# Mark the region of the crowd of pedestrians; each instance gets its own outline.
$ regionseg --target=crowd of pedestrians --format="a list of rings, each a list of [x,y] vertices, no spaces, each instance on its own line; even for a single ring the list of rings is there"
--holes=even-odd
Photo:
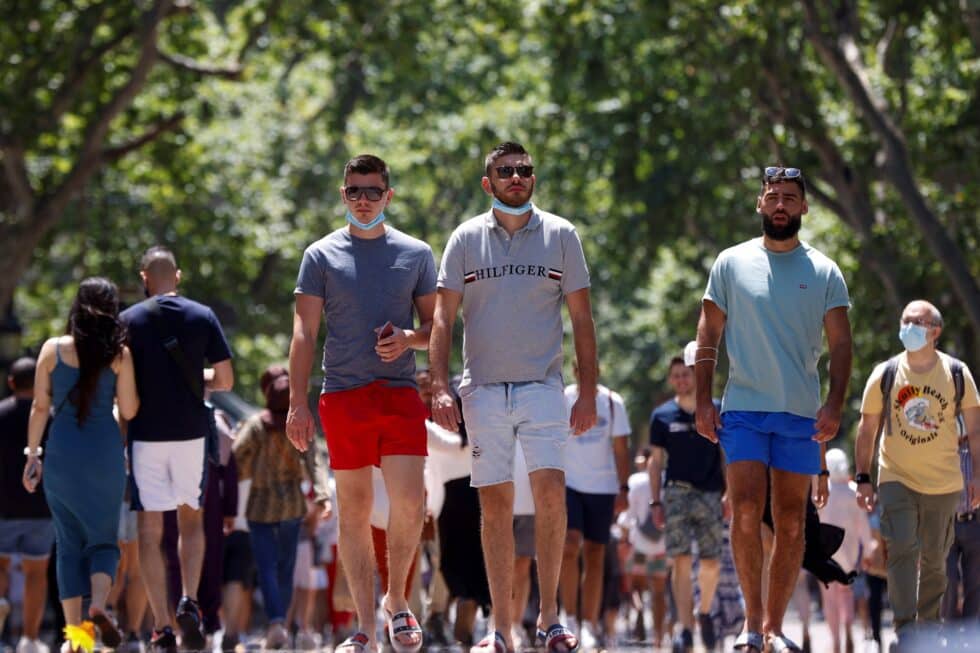
[[[11,611],[11,560],[23,574],[16,653],[88,653],[98,644],[130,653],[212,649],[235,651],[256,642],[268,650],[332,648],[339,653],[414,653],[426,646],[461,646],[472,653],[507,653],[537,645],[552,653],[593,652],[633,639],[681,652],[725,646],[747,653],[809,651],[809,607],[815,595],[831,632],[833,653],[854,651],[853,625],[860,620],[879,647],[884,589],[893,608],[898,650],[914,650],[928,622],[980,619],[979,482],[972,473],[980,459],[980,397],[969,367],[937,349],[943,316],[928,301],[911,302],[899,318],[903,352],[877,366],[866,381],[852,469],[846,452],[825,444],[838,437],[852,364],[848,290],[837,264],[798,238],[807,188],[798,168],[766,167],[757,203],[763,235],[721,252],[708,278],[695,340],[671,355],[665,379],[674,395],[651,410],[648,433],[633,434],[623,396],[600,383],[588,266],[575,226],[530,202],[537,182],[530,153],[509,141],[488,152],[482,184],[492,208],[462,223],[452,234],[437,268],[431,247],[389,225],[384,212],[394,198],[388,165],[366,154],[347,162],[341,192],[348,224],[309,245],[299,266],[289,363],[267,367],[260,380],[262,406],[252,415],[231,416],[208,402],[211,393],[233,388],[232,353],[213,310],[179,294],[180,270],[173,252],[154,246],[140,259],[139,274],[148,298],[122,311],[115,284],[97,276],[80,283],[64,334],[44,341],[36,358],[13,362],[0,412],[0,630]],[[56,641],[42,637],[49,568],[56,569]],[[322,385],[313,411],[308,388],[321,324],[325,323]],[[563,383],[563,305],[572,329],[574,385]],[[723,338],[730,373],[720,402],[712,396]],[[803,619],[800,646],[785,632],[784,617],[792,602]],[[462,314],[462,373],[450,377],[457,314]],[[826,336],[830,387],[823,398],[817,370]],[[429,368],[416,368],[415,350],[428,350]]]

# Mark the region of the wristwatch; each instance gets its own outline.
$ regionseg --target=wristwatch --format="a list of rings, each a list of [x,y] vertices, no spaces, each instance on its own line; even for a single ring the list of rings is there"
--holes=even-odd
[[[650,500],[649,505],[652,509],[652,507],[661,506],[663,505],[661,501],[657,500]]]
[[[860,485],[861,484],[871,484],[871,477],[869,473],[856,473],[854,479],[856,484]]]
[[[624,492],[628,493],[630,488],[628,484],[621,484],[619,488],[620,492]]]

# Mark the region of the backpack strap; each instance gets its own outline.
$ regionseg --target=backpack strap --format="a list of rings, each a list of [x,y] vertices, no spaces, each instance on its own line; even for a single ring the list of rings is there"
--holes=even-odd
[[[950,368],[954,389],[954,417],[958,430],[958,434],[962,437],[966,435],[966,430],[962,415],[961,406],[965,390],[964,371],[963,372],[964,365],[962,361],[950,356]]]
[[[151,297],[142,302],[150,317],[151,322],[159,337],[163,346],[177,366],[193,396],[204,402],[204,383],[203,376],[199,373],[195,374],[180,345],[177,337],[166,330],[161,308],[155,297]]]
[[[872,450],[872,458],[869,469],[874,476],[877,485],[877,476],[880,439],[883,432],[887,435],[891,435],[891,418],[890,397],[898,366],[899,354],[886,361],[882,374],[879,385],[882,396],[882,412],[876,433]]]

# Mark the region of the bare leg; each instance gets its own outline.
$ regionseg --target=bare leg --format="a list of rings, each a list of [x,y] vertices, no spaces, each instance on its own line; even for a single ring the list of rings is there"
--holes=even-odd
[[[557,596],[558,578],[562,564],[563,544],[566,536],[567,518],[565,491],[564,472],[554,469],[538,469],[529,474],[535,506],[535,539],[538,569],[538,575],[541,601],[539,623],[545,628],[558,622]]]
[[[374,607],[374,577],[375,573],[374,550],[370,527],[370,516],[373,497],[373,486],[370,466],[354,470],[335,470],[339,532],[338,551],[358,617],[359,629],[369,637],[368,649],[373,651],[376,647],[376,625]]]
[[[493,610],[493,626],[504,638],[508,649],[513,648],[511,633],[513,621],[511,611],[513,596],[513,578],[515,551],[513,532],[513,507],[514,487],[512,481],[479,488],[482,518],[481,538]],[[539,569],[541,565],[539,519],[536,523],[536,538]],[[554,571],[554,584],[552,588],[552,603],[556,601],[557,567]],[[553,562],[560,564],[560,559],[556,558]]]
[[[691,583],[692,559],[691,555],[681,555],[674,558],[671,576],[671,583],[677,610],[677,616],[683,628],[693,631],[694,627],[693,620],[693,590]]]
[[[532,563],[532,558],[523,556],[515,558],[513,586],[513,600],[511,608],[512,620],[519,623],[527,607],[530,593],[531,584],[531,580],[530,576]]]
[[[653,620],[654,639],[658,642],[662,641],[665,633],[666,609],[666,591],[667,579],[665,574],[658,573],[651,576],[651,592]]]
[[[756,461],[737,461],[727,465],[728,492],[732,505],[731,545],[734,561],[745,601],[746,622],[744,629],[753,632],[761,632],[763,624],[762,591],[762,571],[763,555],[760,531],[761,520],[766,496],[766,465]]]
[[[243,610],[244,598],[244,588],[242,582],[227,582],[223,588],[222,601],[224,636],[237,636],[241,631],[241,619]]]
[[[126,607],[127,629],[129,633],[140,634],[147,606],[147,596],[142,581],[139,553],[139,546],[137,540],[122,543],[121,550],[125,551],[129,562],[124,597]]]
[[[706,559],[702,558],[699,560],[698,583],[701,594],[698,609],[698,613],[705,614],[710,613],[711,608],[719,579],[720,575],[720,560],[717,558]]]
[[[424,456],[384,456],[380,463],[390,504],[389,519],[387,528],[388,562],[389,571],[387,593],[382,602],[384,608],[391,616],[410,608],[404,592],[410,568],[417,554],[424,518]],[[415,646],[421,641],[421,633],[404,633],[399,636],[404,646]]]
[[[457,641],[467,644],[473,644],[475,621],[477,609],[477,605],[475,601],[467,599],[459,599],[456,605],[456,620],[454,626],[454,637]]]
[[[138,512],[139,556],[144,587],[152,614],[155,629],[161,629],[171,624],[170,608],[168,600],[165,561],[162,547],[163,525],[162,512]]]
[[[196,600],[200,580],[205,548],[205,538],[203,524],[203,510],[193,508],[182,503],[177,509],[178,529],[179,533],[178,554],[180,560],[182,588],[183,595]]]
[[[765,622],[763,628],[766,634],[781,635],[783,619],[799,574],[803,557],[805,509],[807,496],[810,486],[810,476],[773,469],[772,474],[772,497],[771,502],[774,524],[774,543],[770,570]]]
[[[105,612],[108,595],[112,585],[112,578],[107,574],[99,572],[91,575],[91,603],[89,611],[90,617],[99,612]]]
[[[584,545],[584,568],[581,603],[582,607],[582,620],[592,623],[594,632],[598,626],[604,580],[604,567],[605,545],[585,540]]]
[[[23,559],[22,564],[25,575],[25,584],[23,614],[23,625],[24,635],[31,640],[38,640],[47,597],[48,585],[47,579],[48,563],[48,558],[32,559],[34,560]]]
[[[82,597],[80,596],[61,600],[66,625],[77,625],[81,624],[82,618]]]
[[[569,530],[566,534],[562,551],[562,557],[559,578],[559,592],[566,615],[575,619],[579,619],[579,588],[581,581],[580,567],[579,562],[582,549],[583,536],[580,530]]]

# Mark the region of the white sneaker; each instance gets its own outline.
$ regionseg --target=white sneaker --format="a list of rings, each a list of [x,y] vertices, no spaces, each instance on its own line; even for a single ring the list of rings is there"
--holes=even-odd
[[[578,638],[580,628],[579,623],[576,617],[572,616],[568,616],[564,625]],[[546,623],[546,627],[548,626]]]
[[[598,647],[598,641],[593,627],[589,621],[583,621],[578,634],[578,638],[582,651],[595,651]]]
[[[36,640],[32,640],[25,636],[21,636],[16,647],[16,653],[39,653],[39,651]]]
[[[265,642],[265,650],[279,650],[288,648],[289,642],[289,634],[282,623],[275,622],[268,627]]]
[[[297,634],[295,638],[295,648],[304,651],[311,651],[318,648],[318,643],[315,635],[309,631],[302,631]]]

